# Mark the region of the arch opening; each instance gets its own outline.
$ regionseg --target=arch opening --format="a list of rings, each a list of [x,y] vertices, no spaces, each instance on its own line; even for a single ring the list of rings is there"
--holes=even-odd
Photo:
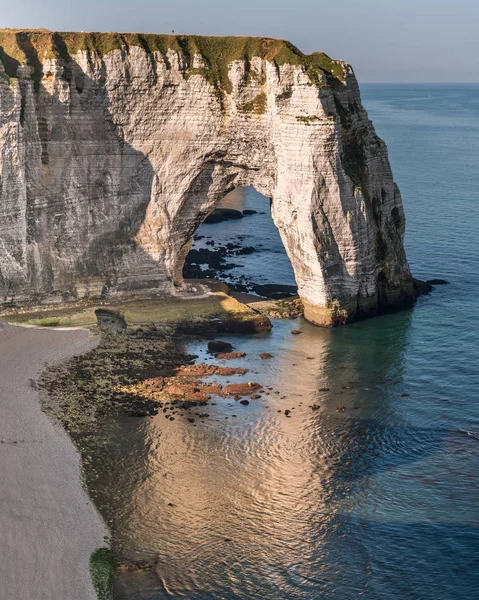
[[[271,213],[271,199],[261,194],[253,186],[239,187],[226,194],[213,211],[209,213],[193,234],[190,248],[183,267],[183,276],[186,283],[192,279],[213,279],[226,283],[237,297],[247,299],[249,294],[269,299],[277,299],[297,296],[298,290],[292,265],[284,246],[278,229],[273,220]]]

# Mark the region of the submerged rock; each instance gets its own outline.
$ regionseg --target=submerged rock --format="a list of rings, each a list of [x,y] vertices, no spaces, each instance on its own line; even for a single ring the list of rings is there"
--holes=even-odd
[[[417,295],[422,295],[430,293],[433,289],[431,284],[427,282],[417,279],[413,279],[413,284],[416,291]]]
[[[211,353],[231,352],[234,349],[231,343],[218,340],[214,340],[209,342],[208,343],[208,352]]]

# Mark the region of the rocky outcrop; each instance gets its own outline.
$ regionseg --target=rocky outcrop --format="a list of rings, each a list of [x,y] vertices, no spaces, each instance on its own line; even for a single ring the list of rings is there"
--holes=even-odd
[[[237,186],[251,185],[272,200],[272,214],[293,267],[307,319],[328,326],[395,306],[411,305],[416,295],[403,247],[404,215],[399,191],[393,180],[385,143],[379,139],[361,104],[358,85],[350,66],[318,52],[307,57],[288,42],[273,39],[121,34],[95,34],[0,30],[0,302],[4,305],[68,301],[88,297],[115,297],[127,294],[171,294],[188,292],[181,273],[194,231],[225,195]]]

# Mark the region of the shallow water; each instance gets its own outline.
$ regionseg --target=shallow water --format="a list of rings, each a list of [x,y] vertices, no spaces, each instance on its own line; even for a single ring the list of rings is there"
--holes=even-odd
[[[156,560],[154,571],[124,574],[119,585],[120,598],[147,600],[167,598],[268,599],[468,600],[479,595],[479,502],[478,467],[479,438],[477,292],[478,288],[479,86],[363,85],[363,100],[381,136],[387,141],[396,178],[403,193],[407,219],[407,254],[416,277],[443,277],[451,281],[420,300],[414,310],[373,319],[334,330],[321,330],[301,321],[275,321],[272,333],[245,337],[224,337],[248,355],[233,364],[252,368],[248,378],[274,388],[269,394],[245,407],[232,400],[218,399],[204,410],[211,416],[192,425],[179,418],[170,423],[162,414],[149,420],[121,419],[113,424],[86,475],[98,505],[111,525],[115,547],[130,560]],[[255,216],[233,223],[253,236]],[[206,342],[193,342],[188,349],[203,360]],[[258,359],[259,352],[271,352],[275,357],[266,361]],[[243,269],[259,274],[248,260]],[[224,224],[210,226],[221,234]],[[294,328],[302,329],[302,335],[290,335]],[[257,236],[266,236],[263,222]]]
[[[252,254],[235,256],[229,258],[225,261],[236,266],[216,274],[216,278],[233,285],[243,284],[248,292],[254,293],[253,284],[278,284],[292,286],[296,286],[293,269],[284,249],[279,232],[272,222],[270,207],[270,200],[258,192],[252,187],[238,188],[229,194],[221,201],[220,206],[231,208],[241,211],[246,210],[255,210],[258,214],[246,216],[242,219],[237,219],[226,221],[220,224],[203,223],[196,232],[195,239],[192,244],[192,249],[200,249],[207,248],[214,250],[220,247],[224,247],[229,243],[234,242],[244,247],[254,247],[256,251]],[[208,245],[212,241],[216,242],[214,246]],[[209,267],[203,265],[203,270]]]

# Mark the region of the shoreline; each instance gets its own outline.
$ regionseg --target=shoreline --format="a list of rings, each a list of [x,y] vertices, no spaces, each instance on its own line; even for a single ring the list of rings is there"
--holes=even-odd
[[[21,327],[0,323],[0,376],[2,383],[0,394],[2,417],[0,425],[0,472],[2,480],[2,525],[3,557],[0,563],[0,577],[3,595],[10,600],[24,600],[28,598],[55,600],[98,600],[90,577],[89,562],[91,554],[105,544],[106,529],[94,505],[82,485],[80,455],[66,431],[43,412],[38,393],[31,382],[36,381],[47,365],[57,364],[94,348],[97,342],[85,330],[59,331]]]

